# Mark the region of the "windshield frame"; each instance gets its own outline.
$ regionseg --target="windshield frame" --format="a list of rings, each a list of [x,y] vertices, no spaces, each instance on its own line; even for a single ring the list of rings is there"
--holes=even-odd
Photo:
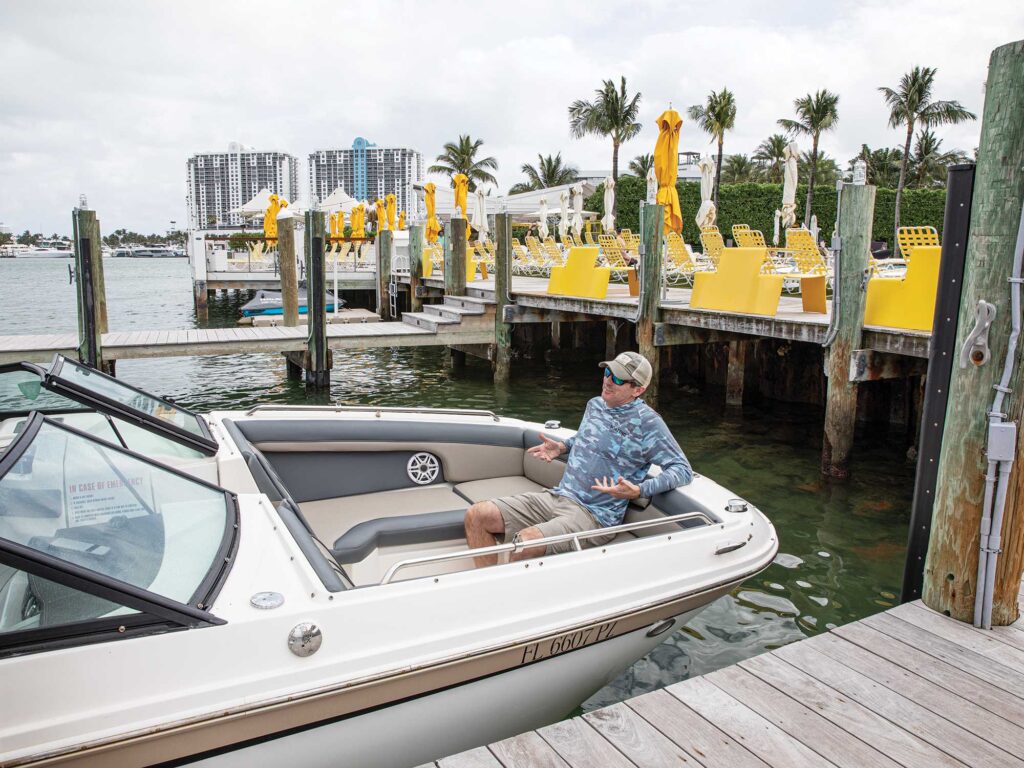
[[[225,620],[210,613],[208,609],[221,589],[233,564],[239,541],[240,519],[237,497],[227,490],[123,447],[86,433],[37,412],[32,413],[21,432],[0,458],[0,478],[5,477],[33,443],[42,425],[48,425],[100,445],[105,449],[124,454],[154,467],[223,494],[227,517],[221,542],[208,570],[187,604],[183,603],[4,538],[0,538],[0,563],[74,589],[137,610],[138,614],[101,617],[65,625],[16,631],[0,635],[0,658],[13,653],[47,650],[55,637],[77,645],[81,636],[114,630],[114,637],[124,636],[123,627],[145,625],[168,625],[172,628],[191,628],[226,624]]]
[[[199,451],[205,455],[214,456],[220,448],[204,419],[198,414],[179,405],[96,370],[90,372],[111,379],[124,388],[157,401],[166,406],[194,417],[202,433],[198,435],[167,421],[157,418],[93,391],[80,386],[69,380],[60,377],[65,362],[75,362],[57,353],[48,370],[43,372],[43,386],[57,394],[82,403],[86,406],[129,422],[147,430],[157,432],[176,442]]]

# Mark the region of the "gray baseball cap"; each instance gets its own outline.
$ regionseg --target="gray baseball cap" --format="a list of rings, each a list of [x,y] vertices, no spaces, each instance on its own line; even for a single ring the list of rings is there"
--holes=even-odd
[[[652,364],[644,357],[636,352],[628,351],[620,354],[613,360],[599,363],[600,368],[608,367],[616,377],[632,381],[637,384],[645,387],[649,385],[653,374]]]

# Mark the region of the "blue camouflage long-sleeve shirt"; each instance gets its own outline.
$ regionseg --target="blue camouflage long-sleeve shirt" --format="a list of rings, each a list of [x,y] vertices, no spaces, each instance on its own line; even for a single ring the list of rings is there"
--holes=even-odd
[[[567,468],[559,485],[552,489],[554,493],[572,498],[587,508],[603,526],[621,524],[629,500],[615,498],[608,494],[592,490],[596,478],[608,477],[614,483],[620,476],[641,487],[641,496],[648,498],[692,481],[693,474],[689,462],[662,419],[654,410],[638,399],[618,408],[609,408],[600,396],[589,401],[576,436],[564,441],[569,450]],[[644,480],[652,464],[658,465],[662,471],[661,475]]]

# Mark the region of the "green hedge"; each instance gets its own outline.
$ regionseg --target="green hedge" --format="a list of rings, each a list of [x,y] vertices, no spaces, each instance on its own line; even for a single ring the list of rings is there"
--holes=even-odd
[[[737,184],[723,184],[720,190],[718,227],[728,237],[733,224],[743,223],[761,231],[770,243],[774,227],[774,211],[781,206],[782,184],[741,183]],[[901,207],[901,224],[917,226],[932,225],[942,232],[946,191],[946,189],[904,189]],[[622,176],[616,186],[619,213],[616,224],[618,229],[639,230],[639,204],[646,194],[646,181],[632,176]],[[700,206],[700,186],[698,182],[681,181],[677,184],[682,212],[684,240],[694,245],[699,240],[694,218]],[[876,196],[873,230],[873,239],[889,241],[892,236],[895,205],[895,189],[878,188]],[[813,207],[822,236],[827,242],[834,227],[837,195],[835,189],[816,187]],[[603,214],[603,184],[585,201],[586,209]],[[807,185],[799,185],[796,198],[798,222],[802,222]]]

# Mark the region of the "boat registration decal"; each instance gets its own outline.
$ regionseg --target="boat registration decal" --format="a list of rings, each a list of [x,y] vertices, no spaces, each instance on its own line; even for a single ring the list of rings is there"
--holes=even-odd
[[[524,647],[520,665],[537,661],[565,653],[609,638],[614,631],[617,621],[611,621],[602,624],[564,633],[553,638],[529,644]]]

